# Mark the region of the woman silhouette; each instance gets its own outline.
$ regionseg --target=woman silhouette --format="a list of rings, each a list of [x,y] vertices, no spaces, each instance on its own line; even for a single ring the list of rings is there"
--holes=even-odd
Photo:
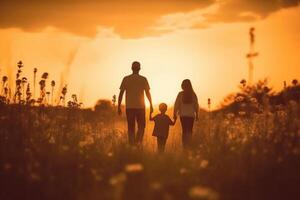
[[[174,116],[173,114],[174,119],[177,119],[177,115],[179,115],[181,123],[182,129],[182,140],[183,148],[186,149],[190,148],[191,144],[191,140],[194,121],[195,119],[198,120],[198,112],[199,108],[198,99],[194,91],[190,80],[188,79],[184,79],[181,85],[182,91],[178,93],[175,103],[174,108]]]

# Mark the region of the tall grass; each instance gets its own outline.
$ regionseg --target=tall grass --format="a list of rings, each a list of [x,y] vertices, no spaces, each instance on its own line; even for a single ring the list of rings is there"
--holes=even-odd
[[[299,157],[300,115],[300,88],[298,83],[286,87],[279,93],[272,92],[264,80],[253,86],[241,85],[240,92],[230,95],[224,103],[221,109],[214,111],[201,110],[200,119],[196,124],[193,139],[193,147],[191,151],[183,152],[180,143],[181,136],[179,123],[171,130],[170,137],[167,143],[167,153],[162,155],[156,153],[154,140],[151,135],[152,126],[149,122],[147,126],[143,150],[128,147],[125,120],[116,116],[114,106],[115,101],[99,101],[94,111],[87,109],[78,109],[58,107],[37,106],[31,107],[15,104],[0,106],[0,199],[123,199],[128,200],[153,199],[172,200],[207,199],[297,199],[300,180],[299,175],[300,163]],[[77,103],[77,96],[73,95],[72,102]],[[66,88],[62,92],[61,98],[65,98]],[[212,103],[210,99],[208,106]]]
[[[39,82],[39,96],[40,97],[36,98],[36,82],[38,69],[34,67],[33,74],[34,72],[33,81],[33,92],[31,91],[30,82],[26,76],[22,77],[24,65],[22,61],[17,62],[17,71],[15,81],[15,85],[14,94],[11,98],[11,92],[13,87],[8,84],[9,77],[4,75],[2,78],[2,86],[0,96],[0,104],[15,104],[31,106],[54,106],[54,100],[55,84],[56,84],[54,80],[51,81],[51,90],[47,92],[47,80],[50,74],[46,72],[42,73],[41,78]],[[62,90],[59,98],[57,101],[57,106],[66,106],[67,85]],[[77,101],[77,96],[74,100],[74,93],[71,100],[70,100],[67,105],[73,108],[80,108],[83,104]],[[51,95],[51,101],[49,100]]]

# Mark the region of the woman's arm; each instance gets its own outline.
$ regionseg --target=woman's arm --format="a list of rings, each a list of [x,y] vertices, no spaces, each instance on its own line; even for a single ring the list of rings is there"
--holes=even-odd
[[[180,93],[179,93],[176,98],[174,106],[173,117],[175,120],[177,118],[177,114],[179,110],[180,102],[180,95],[181,97]]]
[[[194,105],[195,109],[196,120],[198,120],[199,116],[199,106],[198,99],[195,93]]]
[[[176,124],[177,118],[178,117],[174,118],[173,120],[169,119],[171,120],[171,124],[169,125],[174,126]]]

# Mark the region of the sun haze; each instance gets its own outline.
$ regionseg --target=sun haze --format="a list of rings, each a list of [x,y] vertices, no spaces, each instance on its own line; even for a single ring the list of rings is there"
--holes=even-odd
[[[228,93],[235,91],[241,79],[248,77],[248,64],[245,56],[249,51],[249,27],[255,27],[256,32],[255,50],[259,52],[259,56],[254,60],[254,81],[261,79],[268,78],[275,89],[280,89],[285,81],[289,82],[293,79],[300,77],[299,59],[300,33],[300,10],[299,1],[245,1],[231,0],[217,1],[213,0],[187,1],[172,0],[162,1],[149,1],[135,0],[130,2],[123,0],[111,1],[79,0],[45,1],[41,2],[33,0],[28,1],[13,0],[0,2],[0,55],[0,76],[7,75],[13,79],[16,69],[16,63],[21,59],[24,64],[24,73],[32,81],[33,73],[33,68],[38,67],[38,77],[43,72],[48,72],[51,79],[56,80],[60,86],[68,85],[68,95],[76,93],[85,106],[90,107],[100,98],[109,99],[118,92],[123,77],[131,73],[131,63],[137,59],[141,64],[141,74],[148,78],[155,105],[161,102],[172,104],[180,90],[181,81],[187,78],[191,80],[200,101],[200,106],[205,107],[207,98],[211,98],[215,108]]]

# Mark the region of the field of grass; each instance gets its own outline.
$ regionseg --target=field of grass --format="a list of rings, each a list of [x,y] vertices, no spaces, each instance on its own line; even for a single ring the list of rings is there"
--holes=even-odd
[[[163,155],[158,155],[155,151],[155,140],[151,135],[153,123],[147,123],[143,149],[138,149],[127,146],[127,139],[125,119],[116,116],[111,108],[94,110],[87,109],[9,104],[0,104],[0,200],[19,199],[55,200],[65,199],[92,200],[96,199],[105,200],[181,200],[204,199],[208,200],[221,199],[285,199],[290,200],[299,198],[300,178],[300,147],[299,143],[300,133],[300,89],[298,85],[290,86],[278,93],[272,93],[262,82],[251,88],[241,85],[241,91],[228,97],[222,108],[213,112],[201,111],[200,119],[195,125],[193,137],[193,150],[185,152],[182,151],[180,140],[181,135],[179,122],[171,131],[167,145],[167,152]]]

